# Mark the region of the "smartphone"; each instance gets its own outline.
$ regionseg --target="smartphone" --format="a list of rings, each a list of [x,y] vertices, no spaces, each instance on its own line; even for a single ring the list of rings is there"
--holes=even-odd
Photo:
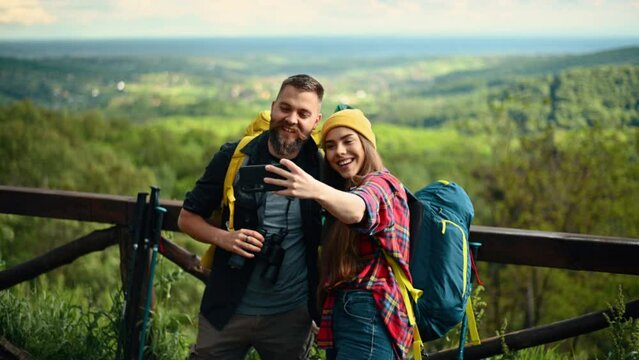
[[[276,191],[285,189],[285,187],[265,183],[263,178],[268,177],[280,179],[284,179],[284,178],[273,173],[266,171],[265,166],[267,165],[246,165],[239,168],[239,177],[237,185],[243,192],[257,192]],[[287,170],[282,164],[271,164],[274,166]]]

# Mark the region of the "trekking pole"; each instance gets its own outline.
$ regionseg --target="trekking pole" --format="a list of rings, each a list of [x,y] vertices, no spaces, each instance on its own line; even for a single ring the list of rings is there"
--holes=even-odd
[[[153,287],[153,283],[158,251],[164,213],[166,213],[166,209],[157,205],[159,202],[159,198],[156,198],[156,205],[153,209],[154,213],[152,219],[152,232],[150,237],[152,244],[152,256],[150,266],[148,283],[147,284],[147,292],[144,310],[144,316],[140,334],[138,360],[142,360],[145,346],[147,331],[147,326],[149,319]]]
[[[125,289],[119,328],[116,355],[115,359],[120,360],[122,350],[127,337],[125,337],[127,315],[130,316],[130,312],[128,308],[129,302],[134,280],[133,273],[135,266],[138,245],[137,243],[138,239],[141,235],[146,206],[146,198],[148,193],[139,192],[137,196],[133,222],[130,228],[130,233],[133,252],[130,252],[129,265],[127,269],[127,283]]]
[[[466,335],[468,323],[468,314],[464,313],[461,326],[459,347],[458,354],[458,360],[463,360],[465,343],[466,341]],[[469,242],[469,246],[471,247],[471,254],[473,262],[476,258],[477,253],[478,249],[481,245],[481,243],[473,242]],[[472,297],[472,286],[474,279],[474,273],[472,270],[472,266],[471,264],[470,285],[469,289],[470,293],[469,297]]]

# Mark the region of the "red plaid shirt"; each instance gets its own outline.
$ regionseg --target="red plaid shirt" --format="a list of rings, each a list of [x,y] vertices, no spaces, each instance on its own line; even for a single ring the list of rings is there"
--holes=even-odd
[[[394,349],[397,358],[402,359],[408,358],[413,338],[413,332],[409,324],[405,306],[396,280],[388,263],[380,250],[380,246],[396,260],[410,278],[409,265],[409,211],[405,190],[399,181],[386,170],[367,175],[362,185],[351,190],[351,192],[361,197],[366,205],[366,212],[362,221],[352,226],[353,230],[361,233],[359,251],[364,264],[354,280],[342,288],[351,289],[364,289],[372,292],[378,310],[395,344]],[[329,292],[323,305],[320,329],[317,339],[318,345],[323,348],[333,347],[332,320],[332,311],[335,300],[335,288]]]

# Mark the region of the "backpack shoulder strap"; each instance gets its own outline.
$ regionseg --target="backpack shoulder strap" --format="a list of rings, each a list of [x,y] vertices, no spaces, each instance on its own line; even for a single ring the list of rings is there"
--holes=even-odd
[[[386,251],[382,249],[383,253],[393,272],[398,282],[398,284],[407,312],[409,320],[409,325],[414,329],[413,340],[413,354],[414,360],[421,360],[421,354],[423,347],[423,342],[416,323],[415,314],[413,307],[413,303],[416,303],[423,293],[423,291],[415,288],[410,281],[405,273],[400,267],[398,263]]]
[[[229,220],[228,229],[232,231],[234,230],[234,207],[235,199],[233,185],[234,185],[234,181],[239,170],[243,163],[246,156],[241,150],[258,135],[251,135],[249,136],[245,136],[241,139],[232,156],[226,174],[224,182],[222,204],[224,206],[228,206],[229,210]]]
[[[229,210],[228,230],[234,231],[234,209],[235,199],[233,185],[236,176],[246,157],[244,153],[241,150],[259,134],[255,134],[248,136],[244,136],[236,147],[229,163],[225,177],[223,188],[222,207],[227,206]],[[203,269],[208,270],[212,269],[213,260],[216,246],[211,244],[201,259],[200,263]],[[220,213],[220,218],[222,217]]]
[[[468,323],[468,327],[470,338],[470,343],[474,345],[481,344],[480,335],[479,337],[478,329],[475,316],[471,297],[469,297],[468,300],[465,311],[466,313]]]

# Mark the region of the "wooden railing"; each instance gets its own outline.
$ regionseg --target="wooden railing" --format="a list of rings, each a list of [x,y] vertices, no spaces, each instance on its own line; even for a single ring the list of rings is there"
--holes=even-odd
[[[115,225],[109,228],[95,232],[27,262],[0,272],[0,291],[68,263],[92,251],[98,251],[120,242],[133,218],[135,202],[133,197],[6,186],[0,186],[0,213],[94,222]],[[639,275],[639,239],[553,232],[547,232],[480,226],[471,226],[470,240],[481,243],[477,257],[478,261],[520,265],[538,266],[574,270]],[[499,339],[486,339],[483,345],[467,347],[467,358],[479,358],[498,354],[501,350],[501,341],[505,340],[512,351],[594,331],[608,326],[602,311],[557,323],[509,334]],[[208,275],[200,268],[199,257],[185,250],[168,240],[163,239],[162,254],[189,273],[204,281]],[[177,220],[182,201],[165,200],[160,203],[167,211],[162,229],[170,231],[178,231]],[[635,318],[639,317],[639,302],[633,301],[627,304],[626,316]],[[454,358],[453,352],[442,352],[429,356],[433,358]]]

